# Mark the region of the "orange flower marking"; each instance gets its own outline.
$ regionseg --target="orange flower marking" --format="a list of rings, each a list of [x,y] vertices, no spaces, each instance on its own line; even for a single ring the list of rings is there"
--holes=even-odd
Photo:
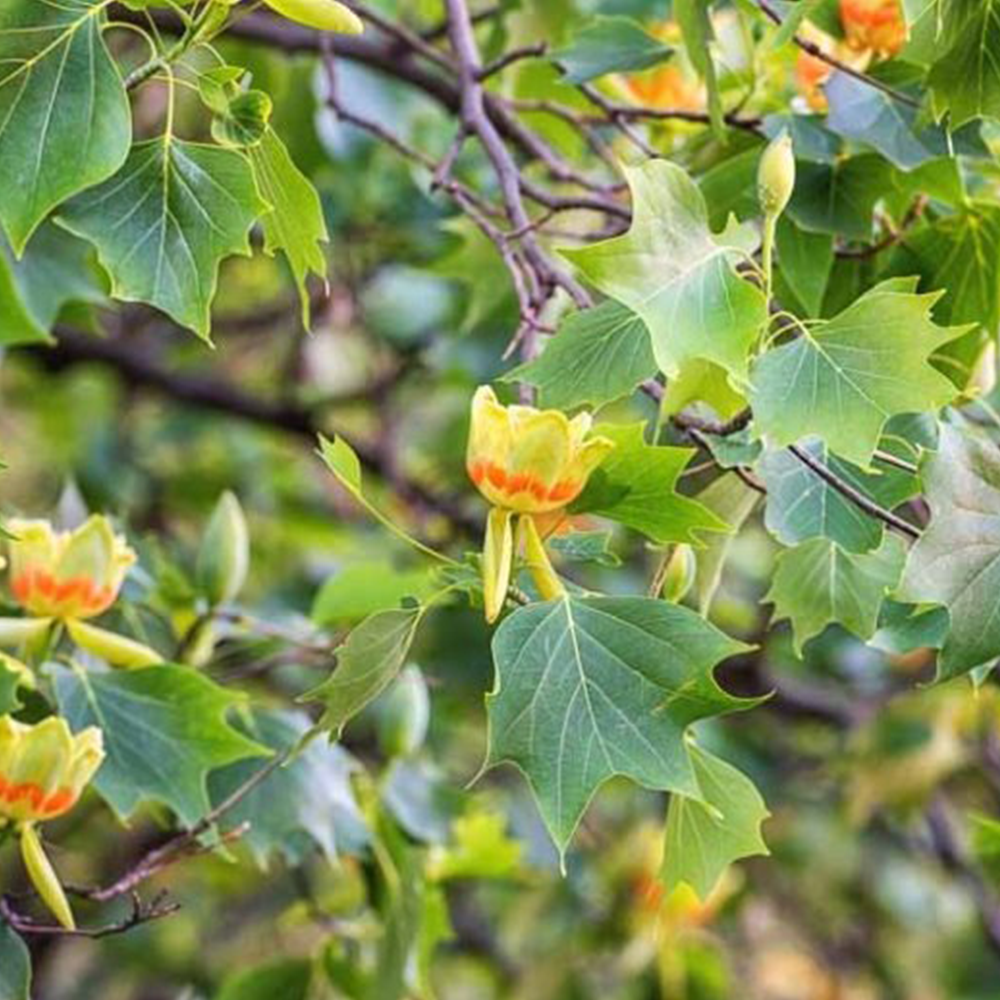
[[[76,803],[78,796],[72,789],[62,788],[48,794],[38,785],[30,782],[18,784],[10,783],[0,774],[0,800],[7,806],[14,806],[20,803],[27,804],[40,819],[52,819],[70,810]]]

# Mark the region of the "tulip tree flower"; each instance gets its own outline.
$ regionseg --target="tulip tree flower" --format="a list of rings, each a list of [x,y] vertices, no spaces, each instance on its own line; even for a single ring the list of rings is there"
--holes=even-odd
[[[82,792],[103,762],[104,756],[102,733],[97,727],[90,727],[73,736],[64,719],[54,716],[34,725],[23,724],[6,715],[0,718],[0,826],[12,825],[20,840],[22,855],[28,874],[43,900],[64,927],[72,930],[75,925],[73,915],[57,876],[44,852],[35,824],[53,819],[66,813],[76,804]]]
[[[55,622],[65,624],[74,642],[118,666],[143,666],[161,662],[163,658],[146,646],[84,622],[107,611],[117,598],[126,574],[137,557],[122,536],[115,534],[109,520],[102,515],[94,515],[74,531],[58,532],[45,520],[15,519],[7,522],[10,590],[15,601],[29,617],[0,619],[0,646],[24,646],[45,637]]]
[[[900,0],[840,0],[840,15],[848,46],[856,51],[870,52],[882,59],[891,58],[899,53],[907,41],[907,25]]]
[[[526,564],[543,598],[551,599],[564,591],[549,562],[534,517],[562,509],[580,495],[589,477],[615,446],[607,437],[591,436],[592,417],[585,412],[570,420],[560,411],[515,405],[507,407],[501,405],[490,387],[482,386],[474,394],[466,462],[468,474],[481,493],[493,506],[488,518],[483,557],[484,599],[487,620],[492,622],[499,616],[508,590],[515,548],[524,547]],[[512,519],[519,514],[517,547],[513,535]]]

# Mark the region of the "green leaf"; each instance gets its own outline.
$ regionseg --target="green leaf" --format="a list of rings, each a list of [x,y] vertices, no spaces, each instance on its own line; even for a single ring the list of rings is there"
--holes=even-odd
[[[942,126],[932,125],[917,129],[918,110],[861,81],[841,72],[836,72],[824,88],[829,104],[827,123],[830,129],[845,138],[869,145],[901,170],[911,170],[935,158],[953,155],[954,144],[978,134],[978,126],[972,126],[967,135],[949,135]]]
[[[908,237],[896,253],[892,266],[893,273],[921,274],[921,287],[945,290],[935,308],[935,318],[939,323],[955,325],[972,322],[977,324],[991,337],[1000,325],[1000,206],[988,201],[971,201],[956,213],[942,217]],[[967,345],[964,339],[949,345],[948,353],[961,363],[972,364],[980,342],[978,336]],[[967,379],[969,371],[950,365],[941,370],[962,385]],[[957,351],[959,347],[968,347],[968,354]]]
[[[736,538],[736,534],[753,512],[760,498],[760,494],[747,486],[736,474],[727,474],[719,477],[697,496],[698,502],[732,526],[732,534],[713,535],[705,547],[694,550],[696,571],[695,582],[698,609],[703,615],[707,615],[721,580],[723,571],[730,547]]]
[[[265,252],[273,256],[277,250],[283,251],[291,270],[301,299],[303,326],[310,328],[309,297],[306,282],[311,273],[325,281],[327,262],[321,245],[329,239],[319,195],[309,180],[296,166],[284,144],[272,128],[268,128],[259,142],[247,151],[260,195],[273,207],[261,217]]]
[[[405,598],[422,599],[431,593],[431,578],[426,569],[400,570],[388,562],[371,560],[346,566],[326,581],[317,594],[311,612],[311,619],[323,627],[359,621],[376,612],[398,607]]]
[[[842,549],[859,554],[880,546],[884,531],[882,522],[865,513],[855,504],[821,478],[787,449],[767,450],[757,468],[768,491],[765,512],[765,523],[769,531],[787,547],[820,536],[835,541]],[[830,453],[822,441],[811,437],[798,446],[849,485],[881,506],[891,510],[920,491],[918,478],[897,469],[879,467],[878,473],[868,473]]]
[[[733,388],[724,369],[711,362],[695,359],[686,362],[676,377],[669,379],[665,387],[661,404],[661,412],[664,417],[679,413],[692,403],[703,403],[711,407],[720,419],[727,420],[748,406],[744,395]]]
[[[548,547],[562,559],[571,562],[593,562],[606,567],[615,567],[621,564],[620,558],[610,549],[611,537],[610,533],[602,531],[586,531],[567,534],[550,536],[547,541]]]
[[[817,435],[839,456],[867,469],[886,421],[895,414],[933,411],[950,402],[956,393],[953,384],[929,364],[928,358],[938,347],[962,334],[962,329],[936,326],[930,312],[941,293],[915,294],[916,278],[899,278],[882,282],[829,321],[814,325],[793,341],[766,352],[753,368],[751,397],[757,426],[768,442],[776,446],[791,444],[803,436]]]
[[[160,802],[174,811],[184,826],[191,827],[211,809],[206,787],[207,775],[215,769],[247,757],[266,755],[266,748],[238,733],[226,720],[227,714],[244,699],[240,694],[221,688],[192,669],[168,665],[104,674],[59,669],[56,675],[56,690],[60,709],[75,732],[94,724],[102,729],[107,756],[94,781],[96,789],[122,820],[128,820],[144,801]]]
[[[795,189],[787,211],[792,220],[804,230],[840,236],[847,239],[866,240],[871,238],[874,206],[890,186],[893,167],[877,154],[862,154],[828,163],[798,160]]]
[[[713,32],[710,14],[711,0],[673,0],[673,14],[681,30],[687,54],[691,64],[699,76],[705,81],[713,133],[720,137],[724,135],[725,129],[721,99],[716,71],[710,48]]]
[[[770,814],[764,801],[751,780],[736,768],[691,742],[688,749],[702,795],[701,801],[675,793],[670,798],[666,824],[663,861],[660,874],[668,893],[683,884],[690,886],[702,901],[708,898],[725,869],[735,861],[751,856],[770,854],[759,829]]]
[[[847,552],[827,539],[814,539],[782,552],[778,557],[771,587],[764,600],[774,604],[774,620],[789,618],[792,624],[795,650],[800,655],[807,640],[823,631],[828,624],[837,623],[863,640],[869,639],[875,632],[881,604],[885,595],[898,583],[906,555],[905,547],[899,536],[887,534],[878,550],[860,554]]]
[[[5,1000],[31,1000],[31,986],[32,974],[30,953],[24,942],[6,923],[0,922],[0,996]]]
[[[225,814],[219,824],[224,831],[249,824],[241,842],[248,846],[261,868],[266,868],[274,852],[280,853],[292,866],[303,863],[316,847],[332,862],[339,850],[357,854],[367,840],[367,829],[351,787],[351,776],[360,766],[342,747],[313,739],[291,762],[277,769]],[[309,718],[302,713],[257,709],[241,728],[251,739],[275,752],[292,751],[312,727]],[[223,802],[267,763],[259,760],[244,760],[213,772],[208,780],[212,804]]]
[[[0,653],[0,716],[14,712],[22,706],[18,694],[18,690],[24,677],[23,673],[19,670],[13,669],[4,659],[4,655]]]
[[[834,261],[833,238],[830,234],[807,232],[795,224],[788,215],[782,215],[776,228],[776,249],[780,275],[804,309],[807,316],[819,317]]]
[[[943,607],[933,607],[925,610],[915,609],[913,605],[904,604],[888,599],[883,604],[880,614],[878,630],[869,642],[871,646],[889,654],[900,656],[924,648],[940,649],[946,640],[949,629],[949,614]]]
[[[558,335],[549,339],[541,356],[528,364],[520,366],[504,376],[504,382],[522,381],[538,387],[540,393],[539,405],[550,408],[569,409],[584,405],[598,407],[632,393],[640,383],[656,374],[657,367],[646,326],[634,312],[610,299],[596,307],[572,313],[560,325]]]
[[[35,233],[22,258],[18,260],[0,237],[0,345],[11,346],[23,344],[49,342],[52,327],[63,308],[69,303],[104,304],[104,291],[92,247],[51,224],[44,224]]]
[[[1000,62],[997,57],[1000,47],[1000,0],[949,0],[946,22],[946,34],[937,47],[939,55],[928,76],[928,83],[932,92],[934,110],[939,119],[948,111],[951,127],[958,127],[970,119],[981,116],[1000,117]]]
[[[644,443],[642,422],[629,425],[600,424],[596,432],[613,440],[617,446],[591,476],[583,492],[569,508],[574,513],[591,513],[610,518],[641,532],[658,543],[683,542],[699,545],[703,544],[698,532],[729,532],[729,526],[693,499],[676,493],[675,487],[681,473],[693,454],[693,449],[664,446],[650,446]]]
[[[747,353],[767,317],[761,290],[737,276],[731,260],[746,249],[730,230],[716,238],[709,229],[704,195],[683,169],[665,160],[650,160],[639,166],[624,169],[633,198],[633,218],[629,233],[580,249],[560,251],[601,291],[625,304],[642,318],[650,332],[656,361],[664,373],[674,377],[687,361],[699,358],[714,362],[737,376],[745,376]]]
[[[657,65],[669,57],[673,50],[651,35],[632,19],[618,16],[611,17],[597,16],[575,33],[569,45],[552,53],[551,58],[563,67],[565,81],[572,84],[586,83],[612,72],[634,72]]]
[[[281,959],[247,969],[239,970],[228,976],[214,1000],[277,1000],[306,1000],[310,996],[313,963],[306,959]]]
[[[930,524],[911,550],[897,596],[901,600],[919,604],[940,604],[948,610],[951,626],[938,661],[938,679],[946,679],[961,675],[1000,656],[1000,467],[996,447],[992,442],[950,426],[942,426],[938,451],[928,454],[922,468],[926,499],[932,513]]]
[[[212,124],[212,136],[218,144],[242,148],[252,147],[260,143],[268,129],[273,107],[270,96],[262,90],[249,90],[238,93],[227,102],[225,112],[214,116]]]
[[[325,712],[318,726],[339,736],[345,724],[381,693],[397,675],[404,664],[423,611],[419,606],[379,612],[366,619],[350,633],[347,639],[337,650],[337,666],[330,678],[305,696],[307,701],[322,701],[325,705]]]
[[[65,0],[56,3],[37,0],[7,0],[0,11],[0,176],[6,179],[0,190],[0,221],[18,257],[36,228],[51,211],[65,199],[110,177],[127,157],[131,136],[130,110],[122,78],[102,39],[108,0]]]
[[[712,669],[720,660],[747,649],[686,608],[650,598],[567,597],[557,601],[519,608],[502,623],[492,640],[497,682],[488,698],[489,744],[487,767],[508,761],[522,769],[536,794],[544,821],[560,851],[564,851],[583,813],[599,786],[613,775],[626,775],[645,787],[672,790],[701,799],[697,778],[686,748],[685,731],[692,722],[750,705],[725,693],[713,680]]]
[[[266,207],[256,192],[253,176],[245,156],[236,151],[165,138],[136,143],[122,168],[105,183],[75,198],[61,210],[58,221],[72,232],[95,243],[101,262],[112,278],[112,294],[121,300],[149,302],[208,341],[211,303],[215,293],[220,261],[231,254],[250,255],[249,228]]]

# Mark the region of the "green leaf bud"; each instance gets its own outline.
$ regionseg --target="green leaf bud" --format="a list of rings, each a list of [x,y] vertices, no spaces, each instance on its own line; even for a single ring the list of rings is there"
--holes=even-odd
[[[762,154],[758,168],[758,195],[761,206],[767,217],[776,218],[781,215],[790,200],[795,184],[795,162],[791,137],[783,130],[779,135],[774,138]]]
[[[377,708],[377,737],[383,753],[388,757],[407,756],[419,749],[425,740],[430,718],[430,704],[427,684],[419,668],[412,665],[405,668],[380,701]]]
[[[199,589],[213,606],[232,600],[238,594],[245,582],[249,566],[249,539],[246,521],[236,496],[227,490],[220,498],[209,521],[198,556],[196,572]]]

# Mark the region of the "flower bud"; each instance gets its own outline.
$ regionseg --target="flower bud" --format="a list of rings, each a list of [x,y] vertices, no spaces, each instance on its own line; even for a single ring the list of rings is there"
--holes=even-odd
[[[696,569],[696,563],[694,554],[690,546],[685,544],[677,544],[669,558],[664,575],[661,593],[665,600],[675,603],[680,603],[689,592],[695,581]]]
[[[290,20],[316,29],[351,34],[360,34],[363,30],[363,23],[351,9],[336,0],[265,0],[266,4],[280,14]]]
[[[213,606],[233,600],[244,585],[249,567],[249,536],[245,518],[236,496],[227,490],[220,498],[212,514],[199,552],[196,571],[199,588]]]
[[[767,147],[761,157],[758,169],[758,198],[765,215],[770,218],[776,218],[781,215],[790,200],[795,184],[795,162],[791,137],[783,130]]]
[[[420,669],[415,664],[405,668],[389,690],[380,700],[378,705],[377,734],[379,744],[384,754],[389,757],[411,755],[422,746],[426,736],[430,717],[430,703],[427,685]]]

